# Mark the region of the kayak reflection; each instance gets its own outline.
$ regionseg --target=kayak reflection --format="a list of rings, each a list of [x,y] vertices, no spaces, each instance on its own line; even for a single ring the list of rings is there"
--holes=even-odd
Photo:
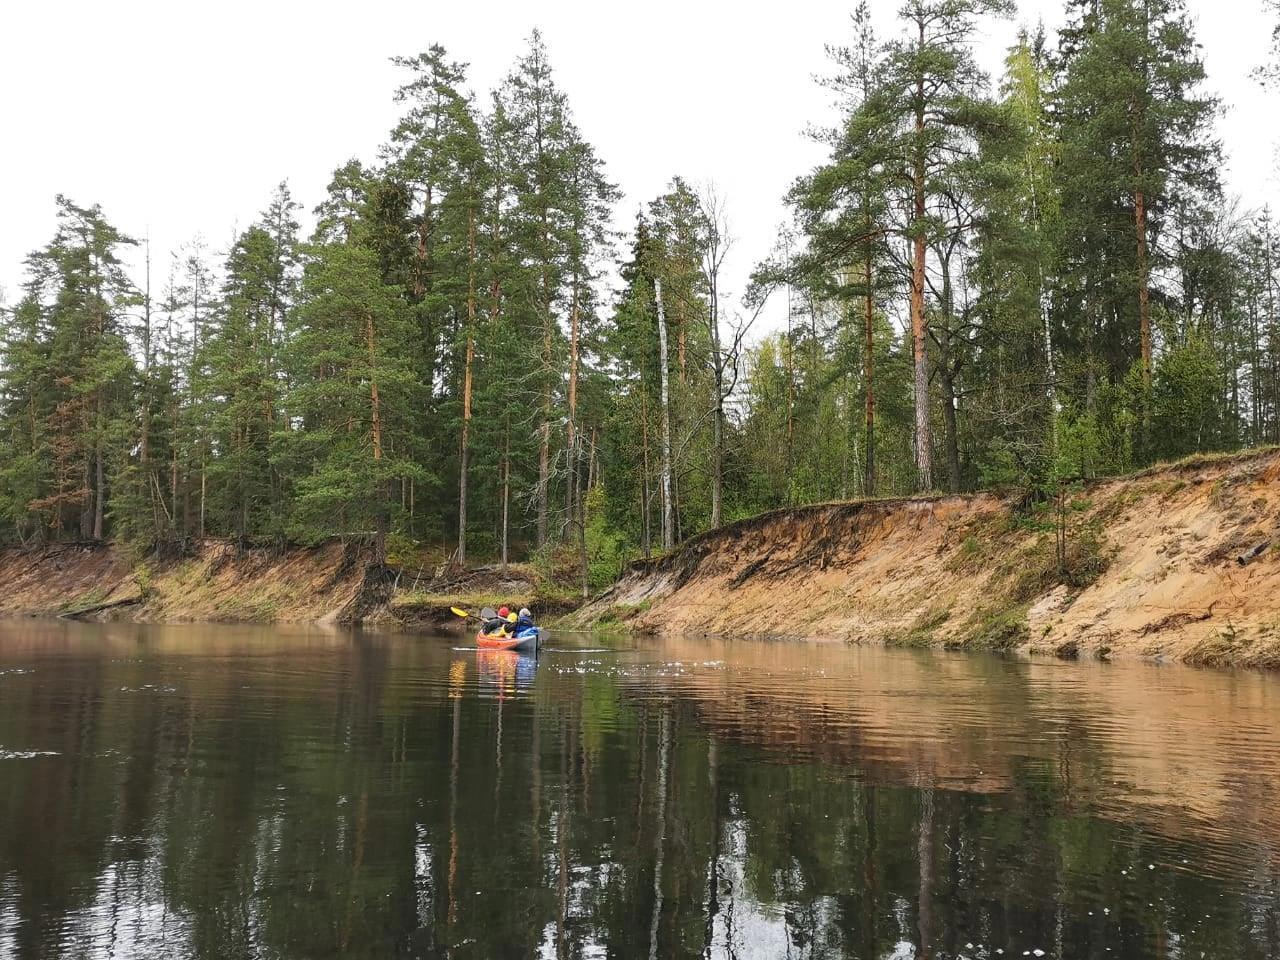
[[[539,659],[533,654],[512,650],[490,649],[476,649],[477,674],[481,683],[497,689],[499,698],[532,688]]]

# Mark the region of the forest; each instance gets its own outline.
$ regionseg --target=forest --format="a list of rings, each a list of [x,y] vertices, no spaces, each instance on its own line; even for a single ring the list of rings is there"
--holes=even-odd
[[[877,36],[865,1],[851,13],[849,34],[829,44],[823,81],[841,104],[838,123],[814,131],[827,157],[787,192],[788,222],[742,298],[724,295],[724,264],[734,236],[724,197],[673,172],[666,193],[648,199],[625,237],[610,228],[621,195],[574,113],[537,31],[500,86],[484,97],[471,92],[466,67],[439,46],[398,59],[400,118],[371,162],[339,164],[304,237],[300,205],[283,182],[225,251],[199,242],[158,254],[84,198],[57,197],[52,239],[28,256],[24,285],[0,316],[0,540],[29,546],[63,540],[110,540],[144,550],[214,537],[278,545],[363,536],[391,558],[428,555],[457,564],[564,558],[585,592],[607,584],[628,560],[668,550],[704,530],[772,508],[827,500],[991,489],[1029,494],[1194,453],[1280,442],[1280,229],[1272,213],[1224,190],[1212,97],[1190,15],[1177,0],[1069,0],[1063,30],[1022,32],[995,78],[979,69],[972,47],[984,20],[1016,13],[1009,0],[905,0],[893,35]],[[765,334],[760,315],[779,309],[786,324]],[[1258,69],[1259,82],[1274,84],[1280,57]]]

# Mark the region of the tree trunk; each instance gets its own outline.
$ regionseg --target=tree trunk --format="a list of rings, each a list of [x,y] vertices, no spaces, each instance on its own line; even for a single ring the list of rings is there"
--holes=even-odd
[[[1268,320],[1268,346],[1270,355],[1271,393],[1271,411],[1272,419],[1270,436],[1273,442],[1280,442],[1280,351],[1280,324],[1276,312],[1275,281],[1271,253],[1272,238],[1268,221],[1267,227],[1264,232],[1264,269],[1266,280],[1267,312]]]
[[[794,455],[794,416],[795,394],[794,359],[792,323],[792,285],[787,283],[787,310],[786,331],[784,344],[787,387],[786,426],[786,478],[785,503],[789,505],[794,501],[792,496],[795,460]]]
[[[589,448],[587,452],[587,460],[588,470],[585,491],[589,494],[593,490],[597,482],[599,464],[597,455],[598,445],[597,427],[593,425]]]
[[[710,524],[712,529],[719,527],[722,521],[723,486],[724,436],[724,359],[721,346],[718,305],[718,279],[713,270],[711,279],[709,312],[715,395],[714,399],[712,465],[711,511]]]
[[[472,385],[476,312],[475,268],[476,262],[476,232],[474,211],[470,211],[468,219],[468,271],[467,326],[463,387],[463,411],[460,444],[459,496],[458,519],[458,542],[457,553],[459,566],[466,566],[467,510],[469,444],[469,430],[472,413]]]
[[[676,322],[677,332],[677,357],[679,372],[679,382],[683,387],[687,382],[686,329],[685,307],[682,298],[677,298]]]
[[[864,295],[864,320],[863,369],[865,400],[865,471],[864,496],[874,496],[876,486],[875,441],[874,346],[874,303],[872,265],[872,253],[868,234],[867,246],[864,255],[864,277],[866,285]]]
[[[153,487],[150,441],[152,391],[151,382],[153,364],[150,277],[150,250],[149,238],[146,245],[145,264],[145,283],[143,301],[143,388],[139,453],[140,481],[146,491],[146,498],[151,508],[151,535],[159,529],[159,511]]]
[[[819,343],[817,309],[812,295],[806,295],[810,322],[809,368],[807,380],[812,429],[816,431],[821,428],[822,418],[822,397],[818,387],[819,373]],[[811,471],[813,485],[807,493],[807,500],[830,498],[823,481],[826,473],[822,468],[822,456],[826,445],[810,441]]]
[[[173,443],[170,467],[170,501],[172,505],[173,516],[176,521],[178,510],[179,464],[177,444]],[[181,535],[185,536],[188,529],[187,518],[184,514]],[[176,417],[172,422],[176,422]]]
[[[910,312],[912,332],[914,372],[915,450],[919,490],[930,490],[933,485],[931,459],[930,426],[926,356],[924,302],[926,251],[925,222],[926,206],[925,188],[926,168],[923,140],[925,127],[924,112],[924,82],[922,78],[917,81],[915,126],[916,140],[914,169],[912,174],[914,196],[913,265],[910,292]],[[920,23],[920,47],[924,46],[924,26]]]
[[[377,549],[379,560],[384,556],[388,521],[380,465],[383,455],[383,440],[379,392],[377,378],[377,368],[375,330],[372,312],[366,312],[366,336],[369,359],[369,370],[373,458],[375,463],[375,486],[377,501],[375,505]]]
[[[649,445],[647,402],[647,394],[642,380],[640,384],[641,404],[642,453],[641,516],[642,550],[645,558],[650,559],[652,552],[651,523],[650,509],[651,501],[650,481],[651,471]]]
[[[106,428],[100,415],[99,422],[99,436],[96,442],[95,459],[95,490],[94,497],[93,530],[92,536],[94,540],[102,540],[104,531],[105,475],[103,461],[103,442],[101,436],[101,431]]]
[[[568,514],[570,522],[575,523],[578,543],[582,594],[584,599],[589,598],[589,575],[585,531],[586,518],[584,496],[579,488],[580,462],[576,416],[577,389],[579,369],[580,331],[580,312],[576,276],[570,314],[570,365],[568,389],[567,449],[566,453],[568,478]]]
[[[1251,293],[1249,300],[1248,311],[1250,326],[1250,392],[1251,396],[1250,427],[1250,443],[1255,445],[1261,443],[1261,394],[1259,354],[1261,343],[1256,300]]]
[[[920,941],[919,960],[933,957],[933,942],[935,937],[933,904],[934,870],[934,819],[933,812],[934,798],[932,789],[924,789],[920,791],[921,803],[921,818],[919,823],[917,848],[919,876],[918,899],[918,930]]]
[[[658,943],[659,922],[663,908],[663,893],[662,884],[664,869],[667,793],[670,735],[670,715],[664,710],[660,720],[657,797],[655,840],[656,847],[653,883],[653,907],[650,925],[649,958],[655,960],[659,956]]]
[[[502,470],[501,505],[501,570],[505,575],[509,559],[509,511],[510,489],[510,425],[508,420],[505,425]]]
[[[660,279],[654,278],[659,340],[660,383],[662,434],[661,463],[661,478],[663,498],[662,537],[662,550],[669,552],[674,548],[673,507],[672,498],[672,456],[669,401],[668,342]]]
[[[207,472],[204,458],[202,455],[201,464],[201,479],[200,494],[199,517],[199,537],[202,541],[205,537],[206,504],[207,488]]]
[[[944,351],[939,364],[941,385],[942,391],[945,438],[948,467],[949,493],[959,493],[961,485],[960,466],[958,446],[958,429],[956,408],[955,375],[949,360]]]
[[[961,485],[958,440],[956,379],[961,366],[961,358],[953,355],[953,332],[955,328],[954,295],[951,273],[951,259],[953,248],[948,247],[940,256],[943,282],[941,310],[943,321],[941,335],[936,339],[939,346],[938,366],[943,394],[943,410],[946,451],[948,466],[948,487],[950,493],[958,493]]]
[[[1143,392],[1142,413],[1144,456],[1150,451],[1151,435],[1152,339],[1150,320],[1146,209],[1144,192],[1140,186],[1135,192],[1135,218],[1139,316],[1141,348],[1142,384]],[[1135,173],[1141,177],[1141,167],[1136,165]]]

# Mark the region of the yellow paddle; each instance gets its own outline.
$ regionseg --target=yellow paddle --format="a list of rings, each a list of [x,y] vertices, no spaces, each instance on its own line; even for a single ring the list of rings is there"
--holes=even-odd
[[[459,607],[454,606],[450,608],[452,613],[464,619],[469,618],[480,620],[482,622],[496,618],[497,614],[490,607],[483,608],[479,615],[473,614]]]
[[[460,617],[466,619],[475,619],[479,621],[483,624],[495,619],[497,619],[497,613],[488,607],[484,608],[478,616],[458,607],[451,607],[451,612]],[[496,635],[507,636],[507,628],[504,622],[503,626]]]

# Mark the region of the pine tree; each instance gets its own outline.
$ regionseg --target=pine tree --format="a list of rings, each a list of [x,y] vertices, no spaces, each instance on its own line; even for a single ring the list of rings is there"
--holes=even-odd
[[[828,53],[839,72],[826,82],[842,96],[840,126],[821,134],[831,147],[828,161],[793,187],[788,198],[807,240],[807,249],[794,265],[815,296],[857,305],[862,334],[860,346],[863,401],[863,492],[870,497],[876,490],[875,323],[880,303],[892,281],[887,242],[890,225],[890,198],[897,171],[893,138],[896,116],[884,75],[884,51],[874,35],[868,5],[863,1],[853,13],[854,45],[828,47]]]
[[[964,142],[971,134],[981,96],[982,75],[973,58],[970,43],[979,16],[1008,13],[1012,8],[1008,0],[910,0],[899,13],[906,27],[905,36],[888,46],[884,84],[888,98],[898,112],[897,174],[908,213],[899,230],[910,245],[910,315],[915,376],[916,458],[920,489],[930,489],[934,483],[932,462],[926,341],[927,250],[940,234],[939,214],[931,208],[938,197],[945,195],[956,156],[966,154]]]

